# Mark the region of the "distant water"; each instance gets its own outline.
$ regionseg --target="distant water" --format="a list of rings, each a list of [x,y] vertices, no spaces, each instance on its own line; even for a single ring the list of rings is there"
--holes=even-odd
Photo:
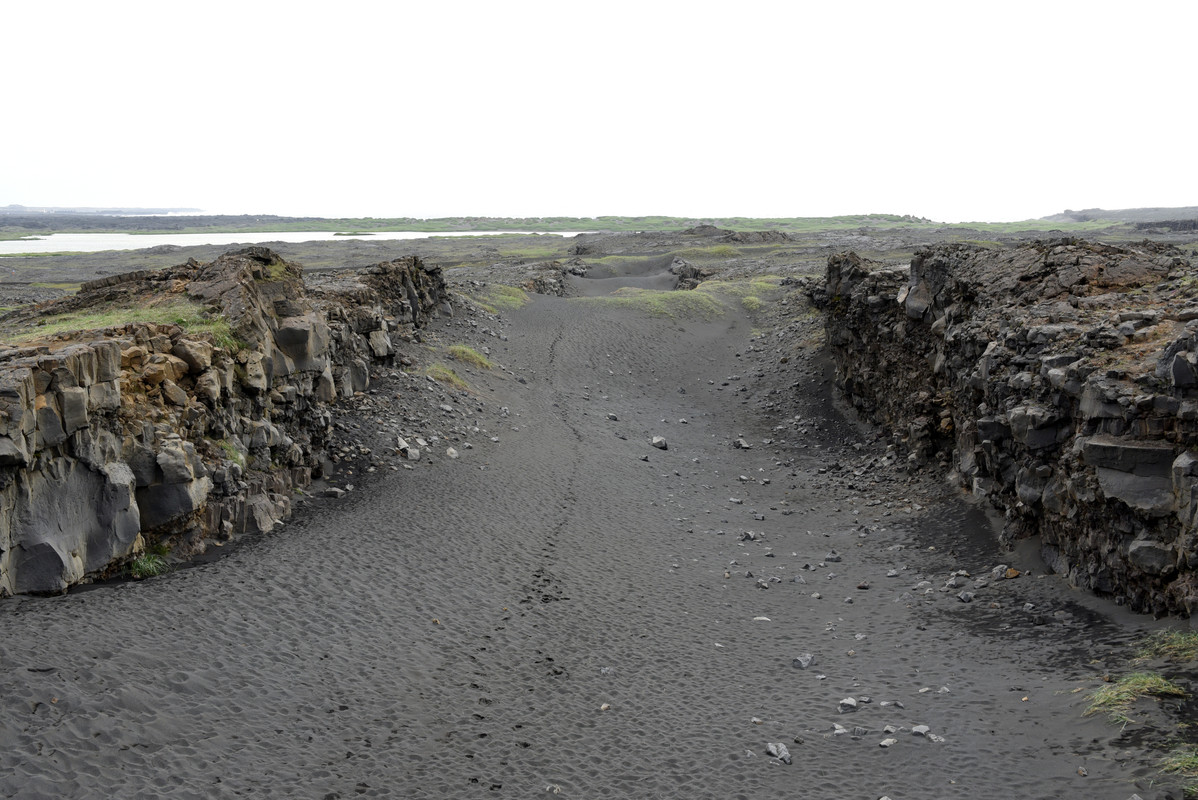
[[[187,246],[206,245],[257,244],[276,242],[295,243],[354,239],[377,240],[401,240],[434,237],[457,236],[488,236],[509,233],[528,235],[543,232],[522,231],[450,232],[380,231],[354,236],[336,235],[332,232],[258,232],[163,234],[85,233],[56,233],[32,239],[0,241],[0,257],[18,253],[93,252],[113,250],[132,250],[167,245]],[[542,235],[573,236],[577,232],[560,232]]]

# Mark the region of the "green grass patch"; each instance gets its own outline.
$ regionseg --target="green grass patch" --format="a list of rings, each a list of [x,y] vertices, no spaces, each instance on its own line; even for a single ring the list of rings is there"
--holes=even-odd
[[[14,343],[52,336],[68,332],[120,327],[133,323],[140,323],[164,325],[177,324],[192,333],[211,334],[216,345],[232,350],[240,349],[243,345],[233,334],[227,322],[221,317],[211,317],[198,305],[181,299],[173,298],[158,305],[132,308],[122,307],[62,313],[41,318],[31,325],[8,332],[7,338]]]
[[[630,287],[624,287],[606,296],[574,298],[569,302],[585,303],[632,310],[652,316],[674,319],[679,318],[695,318],[709,320],[720,317],[724,312],[723,304],[708,293],[693,291],[665,291],[647,290]]]
[[[697,261],[719,259],[729,259],[741,256],[742,252],[729,245],[715,245],[707,247],[698,247],[686,248],[675,252],[672,254],[687,260]]]
[[[30,284],[35,287],[57,289],[72,294],[77,293],[80,287],[80,283],[60,282],[37,282]]]
[[[760,311],[763,306],[763,304],[759,297],[752,295],[747,295],[741,298],[741,305],[749,312],[754,313]]]
[[[225,454],[226,458],[244,468],[245,466],[245,454],[230,441],[227,439],[222,439],[214,442],[222,451]]]
[[[518,309],[530,302],[530,298],[527,292],[520,288],[499,284],[489,284],[471,299],[491,314],[497,314]]]
[[[501,245],[497,249],[504,260],[512,259],[543,260],[557,258],[563,255],[565,247],[505,247]]]
[[[697,286],[693,291],[728,296],[742,299],[746,297],[767,295],[780,287],[782,278],[775,276],[762,276],[747,280],[724,280],[716,279],[705,281]]]
[[[1105,684],[1089,696],[1090,702],[1083,715],[1090,716],[1100,713],[1106,714],[1109,720],[1116,724],[1124,724],[1132,721],[1128,714],[1135,701],[1143,697],[1162,697],[1166,696],[1185,697],[1187,693],[1179,686],[1156,673],[1132,673],[1111,683]]]
[[[169,565],[164,557],[156,553],[146,553],[136,557],[129,562],[128,573],[131,578],[139,580],[160,575],[169,571]]]
[[[429,377],[438,382],[455,389],[464,390],[469,389],[468,385],[453,369],[446,365],[438,363],[434,363],[425,369],[424,374]]]
[[[1191,661],[1198,660],[1198,631],[1186,631],[1168,630],[1155,632],[1142,643],[1136,654],[1137,660],[1158,659],[1164,659],[1172,661]]]
[[[1176,774],[1184,780],[1184,790],[1187,797],[1193,797],[1198,796],[1198,747],[1191,745],[1183,745],[1176,749],[1163,759],[1161,766],[1161,772]]]
[[[493,365],[487,358],[469,346],[463,345],[453,345],[448,348],[448,355],[452,358],[460,362],[484,369],[492,369]]]

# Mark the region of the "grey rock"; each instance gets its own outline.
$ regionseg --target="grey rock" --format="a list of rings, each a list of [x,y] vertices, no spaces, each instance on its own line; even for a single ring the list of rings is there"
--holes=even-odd
[[[169,403],[176,406],[185,407],[188,402],[188,394],[171,380],[164,380],[160,386],[160,390]]]
[[[858,709],[858,704],[856,698],[849,697],[841,700],[838,706],[838,712],[842,714],[856,712]]]
[[[815,662],[815,656],[810,653],[801,653],[792,660],[792,666],[795,668],[805,670],[811,667]]]
[[[1175,555],[1172,547],[1152,540],[1138,539],[1130,544],[1128,550],[1128,561],[1145,572],[1154,575],[1164,575],[1172,573],[1175,568]]]
[[[782,743],[767,743],[767,753],[771,756],[779,760],[788,765],[792,763],[792,757],[787,747]]]
[[[171,350],[172,354],[186,363],[190,371],[198,375],[211,368],[213,351],[212,346],[206,342],[181,339],[174,344]]]
[[[668,444],[665,438],[660,436],[654,436],[651,441],[651,445],[656,448],[662,450],[668,450]]]
[[[211,485],[211,478],[205,477],[185,483],[170,484],[164,483],[141,487],[137,491],[137,504],[141,513],[142,525],[147,531],[160,527],[198,511],[204,507]]]
[[[89,422],[88,412],[89,396],[88,390],[82,387],[70,387],[59,390],[62,412],[62,422],[65,432],[69,434],[88,426]]]

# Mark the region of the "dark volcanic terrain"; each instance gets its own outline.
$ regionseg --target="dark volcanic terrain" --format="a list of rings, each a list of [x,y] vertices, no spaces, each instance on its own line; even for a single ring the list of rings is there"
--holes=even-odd
[[[1184,629],[1185,622],[1138,616],[1049,576],[1031,546],[1000,552],[995,523],[931,468],[914,471],[879,432],[844,416],[833,392],[821,318],[806,298],[832,251],[855,247],[897,267],[920,241],[839,234],[820,241],[740,241],[710,232],[520,239],[519,247],[487,241],[276,246],[312,270],[372,264],[412,252],[445,267],[453,306],[399,351],[419,368],[434,348],[460,343],[486,353],[494,366],[461,369],[468,388],[446,389],[403,365],[377,371],[370,391],[337,404],[333,416],[335,469],[296,500],[300,510],[286,526],[224,547],[224,556],[145,581],[104,584],[52,598],[18,597],[0,602],[0,797],[289,797],[860,798],[1182,798],[1181,782],[1158,771],[1161,752],[1190,737],[1191,700],[1140,699],[1123,725],[1083,714],[1092,691],[1133,670],[1136,644],[1155,629]],[[192,253],[114,255],[32,265],[43,282],[182,262]],[[1147,663],[1192,690],[1195,664]],[[690,292],[636,292],[714,276],[721,280]],[[497,283],[541,290],[504,306]],[[427,444],[417,461],[398,453],[396,435]]]

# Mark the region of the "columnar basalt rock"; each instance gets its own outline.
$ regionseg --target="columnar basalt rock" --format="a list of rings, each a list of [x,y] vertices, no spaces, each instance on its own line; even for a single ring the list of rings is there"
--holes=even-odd
[[[202,551],[208,539],[269,530],[290,513],[291,490],[319,476],[330,425],[329,404],[368,389],[371,365],[393,360],[397,342],[418,336],[417,325],[449,301],[440,272],[412,257],[320,279],[310,292],[299,269],[265,248],[254,247],[224,255],[213,262],[108,277],[85,284],[76,296],[6,316],[5,325],[34,324],[50,315],[153,304],[165,298],[184,299],[227,323],[229,336],[190,332],[179,325],[130,324],[100,331],[66,334],[16,347],[0,346],[0,594],[57,592],[117,568],[150,540],[167,540],[181,553]]]
[[[909,269],[882,268],[848,252],[829,258],[826,284],[812,298],[827,309],[827,337],[836,366],[836,383],[856,408],[891,431],[909,466],[940,465],[961,485],[1005,514],[1004,538],[1039,536],[1047,563],[1075,584],[1111,595],[1141,611],[1189,614],[1198,611],[1198,316],[1198,272],[1179,250],[1150,243],[1125,248],[1060,239],[1000,251],[965,245],[942,245],[917,251]]]

